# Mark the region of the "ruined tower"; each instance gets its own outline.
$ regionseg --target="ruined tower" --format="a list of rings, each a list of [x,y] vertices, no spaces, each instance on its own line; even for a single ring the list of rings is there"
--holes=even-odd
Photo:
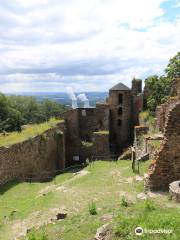
[[[140,79],[133,78],[132,83],[132,95],[136,96],[137,95],[142,93],[142,80]]]
[[[109,91],[109,98],[110,120],[110,141],[111,151],[116,153],[120,153],[121,152],[123,147],[126,147],[130,140],[130,135],[131,135],[130,131],[131,127],[130,128],[131,120],[131,105],[132,107],[131,100],[131,91],[128,87],[121,83],[120,83],[112,87]]]
[[[142,84],[142,80],[140,79],[135,79],[135,77],[132,81],[132,126],[139,125],[139,114],[143,109],[143,101]]]

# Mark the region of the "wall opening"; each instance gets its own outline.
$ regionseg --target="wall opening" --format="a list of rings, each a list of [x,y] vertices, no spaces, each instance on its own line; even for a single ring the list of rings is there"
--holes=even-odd
[[[119,118],[117,123],[120,128],[122,125],[122,120],[120,119]]]
[[[86,110],[82,110],[81,112],[83,117],[86,117]]]
[[[122,115],[123,112],[122,107],[119,107],[118,110],[118,115]]]
[[[123,94],[121,92],[118,96],[118,100],[119,104],[122,104],[123,102]]]

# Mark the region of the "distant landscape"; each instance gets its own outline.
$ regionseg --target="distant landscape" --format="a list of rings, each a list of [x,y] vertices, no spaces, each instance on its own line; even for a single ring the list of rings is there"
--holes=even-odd
[[[20,93],[10,93],[7,95],[15,95],[28,96],[32,96],[36,98],[37,100],[41,101],[45,99],[48,99],[53,100],[63,105],[67,106],[71,106],[71,100],[69,96],[66,92],[61,92],[51,93],[45,92],[41,93],[35,92],[31,92],[23,93],[19,92]],[[108,96],[108,92],[85,92],[86,95],[90,102],[90,106],[95,106],[96,102],[101,102],[105,101],[106,97]],[[78,101],[78,106],[82,107],[81,106],[84,104],[80,101]],[[80,93],[76,93],[77,95]]]

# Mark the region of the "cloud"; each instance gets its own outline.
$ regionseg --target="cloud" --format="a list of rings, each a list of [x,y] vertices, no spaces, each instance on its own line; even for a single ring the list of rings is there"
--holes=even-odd
[[[68,85],[77,91],[99,90],[103,92],[119,81],[129,85],[132,77],[137,77],[144,78],[151,74],[162,73],[170,57],[176,54],[180,47],[180,16],[175,16],[173,20],[168,20],[164,17],[168,12],[163,7],[163,3],[174,5],[178,2],[163,0],[93,0],[89,1],[79,0],[65,0],[61,1],[55,0],[33,0],[29,1],[19,0],[8,0],[4,1],[0,0],[0,52],[1,56],[0,61],[0,91],[6,92],[15,91],[63,91]]]

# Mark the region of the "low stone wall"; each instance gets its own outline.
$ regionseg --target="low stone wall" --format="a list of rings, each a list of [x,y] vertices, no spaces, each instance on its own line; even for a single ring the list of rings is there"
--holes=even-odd
[[[170,109],[167,115],[167,120],[165,126],[164,140],[159,150],[156,154],[154,159],[150,167],[149,172],[149,176],[146,180],[146,186],[153,190],[160,189],[168,189],[170,183],[172,182],[180,179],[180,101],[177,101],[173,108]]]
[[[42,134],[35,137],[16,144],[14,144],[8,147],[0,147],[0,184],[4,184],[12,180],[19,179],[26,180],[31,179],[39,181],[40,180],[45,180],[52,177],[56,174],[56,171],[64,169],[65,165],[65,145],[64,132],[65,128],[64,126],[64,122],[60,122],[62,123],[58,123],[56,127],[46,131]]]

